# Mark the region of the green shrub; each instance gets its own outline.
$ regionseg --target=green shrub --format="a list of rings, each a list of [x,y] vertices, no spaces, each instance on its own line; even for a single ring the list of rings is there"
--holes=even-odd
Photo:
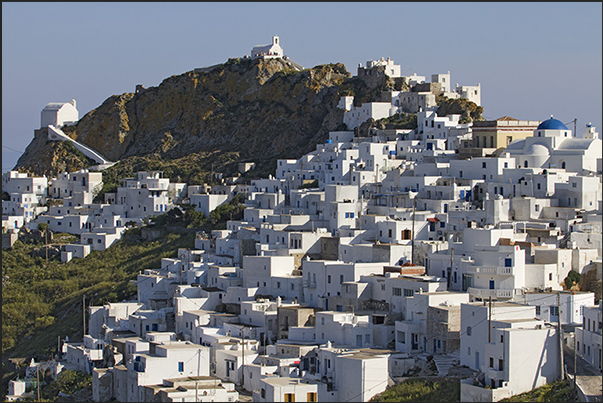
[[[42,398],[52,401],[59,401],[58,394],[61,392],[67,395],[71,395],[92,384],[92,376],[83,372],[64,369],[60,373],[55,381],[50,383],[42,389],[41,394]]]
[[[499,401],[503,402],[566,402],[575,401],[573,391],[567,380],[558,380],[535,389],[531,391],[512,396]]]
[[[575,283],[580,283],[582,276],[577,272],[573,270],[571,270],[568,274],[564,281],[566,289],[571,289],[571,288],[574,284]]]
[[[435,378],[433,379],[408,379],[399,384],[393,386],[369,400],[371,402],[460,402],[460,381],[455,378]]]

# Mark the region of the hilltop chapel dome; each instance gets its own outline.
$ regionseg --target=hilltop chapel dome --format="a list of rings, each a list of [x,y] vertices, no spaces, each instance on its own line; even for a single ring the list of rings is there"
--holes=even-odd
[[[551,115],[551,118],[547,120],[541,122],[537,128],[537,130],[570,130],[566,127],[567,126],[557,119],[554,119]]]

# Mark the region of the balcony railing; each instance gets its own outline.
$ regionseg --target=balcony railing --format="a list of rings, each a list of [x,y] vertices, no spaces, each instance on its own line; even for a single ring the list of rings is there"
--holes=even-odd
[[[471,266],[467,266],[467,273],[477,274],[500,275],[513,275],[513,267],[504,267],[500,266],[496,267]]]
[[[488,289],[475,288],[471,287],[467,291],[472,297],[486,298],[490,297],[495,298],[513,298],[513,290]]]

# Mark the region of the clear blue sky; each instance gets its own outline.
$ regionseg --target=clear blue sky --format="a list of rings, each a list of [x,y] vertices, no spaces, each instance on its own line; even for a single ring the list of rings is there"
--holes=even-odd
[[[482,85],[482,103],[486,118],[495,119],[505,115],[528,120],[544,120],[553,115],[565,123],[578,119],[578,136],[591,121],[602,133],[602,3],[515,3],[222,3],[16,3],[2,3],[2,172],[11,169],[40,126],[40,111],[48,102],[67,102],[72,98],[76,99],[80,117],[98,106],[111,95],[134,91],[136,85],[157,86],[165,78],[248,54],[254,45],[270,43],[272,35],[279,35],[285,54],[305,67],[341,61],[355,76],[358,64],[383,57],[390,57],[401,66],[403,74],[416,73],[430,78],[431,74],[450,71],[452,84]]]

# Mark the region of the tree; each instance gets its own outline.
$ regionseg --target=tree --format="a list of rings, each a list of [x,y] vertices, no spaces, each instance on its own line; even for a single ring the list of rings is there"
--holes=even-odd
[[[577,272],[573,270],[571,270],[568,274],[564,281],[566,289],[569,290],[576,284],[580,283],[582,276]]]

